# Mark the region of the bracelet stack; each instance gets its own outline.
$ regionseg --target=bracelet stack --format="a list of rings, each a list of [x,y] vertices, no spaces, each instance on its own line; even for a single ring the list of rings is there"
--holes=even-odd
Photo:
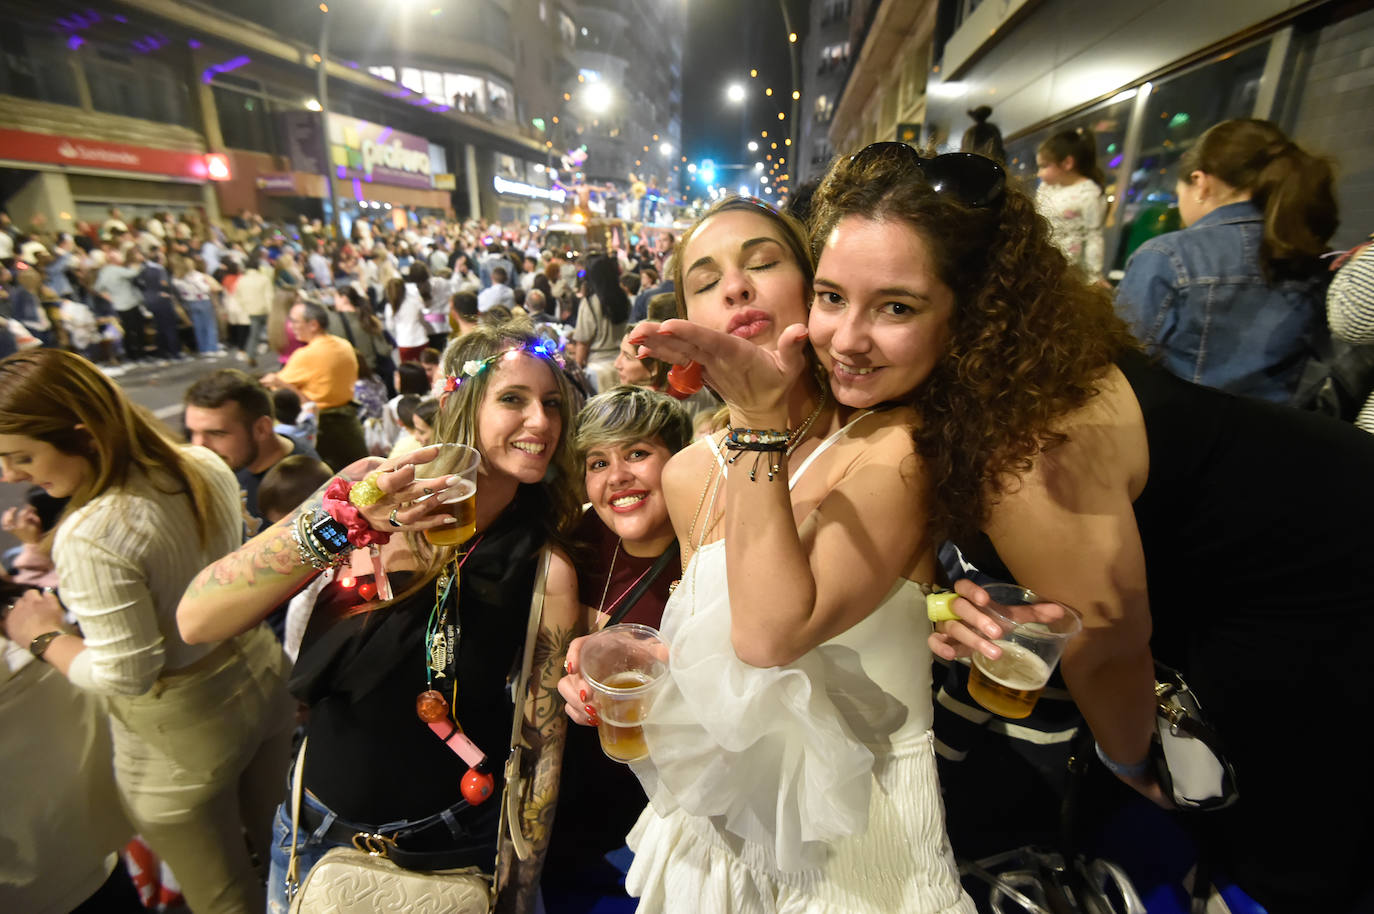
[[[301,562],[308,565],[317,571],[322,571],[328,568],[340,566],[349,560],[350,549],[336,554],[327,549],[312,530],[317,517],[317,511],[301,511],[292,528],[292,537],[297,546]]]
[[[733,452],[727,462],[733,465],[743,452],[756,452],[756,458],[749,477],[751,482],[756,480],[760,460],[764,454],[768,454],[768,480],[772,481],[780,470],[780,457],[787,452],[791,437],[790,433],[785,430],[763,429],[737,429],[729,427],[723,442],[725,448]]]

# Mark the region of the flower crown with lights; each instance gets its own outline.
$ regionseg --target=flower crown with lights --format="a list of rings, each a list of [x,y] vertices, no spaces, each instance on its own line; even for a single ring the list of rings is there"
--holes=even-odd
[[[457,390],[467,379],[476,377],[498,360],[512,360],[522,353],[550,360],[561,369],[565,367],[564,357],[558,344],[551,340],[541,338],[505,349],[484,359],[465,361],[457,375],[448,375],[443,382],[443,392],[450,393]]]

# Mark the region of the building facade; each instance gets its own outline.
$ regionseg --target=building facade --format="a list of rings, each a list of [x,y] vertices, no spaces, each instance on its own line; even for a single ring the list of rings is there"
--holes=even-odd
[[[196,207],[214,218],[249,210],[275,218],[337,216],[344,230],[356,218],[400,219],[405,211],[469,216],[504,223],[558,219],[575,203],[581,163],[601,160],[608,176],[623,171],[655,134],[680,149],[680,31],[655,30],[615,51],[627,59],[621,77],[635,88],[617,114],[626,123],[618,137],[583,124],[574,94],[586,78],[579,58],[591,28],[577,25],[578,5],[558,0],[477,0],[459,5],[285,4],[256,0],[234,4],[234,15],[206,6],[143,0],[97,7],[62,1],[0,0],[0,47],[0,200],[19,222],[38,214],[65,228],[117,205],[129,216]],[[671,13],[672,0],[625,0],[592,10],[592,22],[612,8],[630,8],[634,27],[642,30],[662,6]],[[655,164],[667,170],[667,157],[654,149]]]
[[[977,0],[942,0],[918,5],[884,0],[863,13],[857,32],[858,51],[830,125],[829,140],[837,153],[913,133],[940,151],[957,150],[972,108],[988,104],[1006,140],[1008,172],[1034,184],[1036,147],[1053,132],[1083,126],[1095,131],[1110,204],[1106,235],[1108,272],[1121,269],[1134,247],[1176,209],[1174,167],[1180,155],[1212,124],[1235,116],[1274,120],[1308,150],[1331,157],[1337,165],[1341,227],[1331,244],[1341,249],[1363,240],[1374,226],[1374,129],[1369,114],[1374,103],[1374,13],[1370,4],[1289,0],[1153,0],[1142,5],[1084,4],[1061,0],[984,3]]]

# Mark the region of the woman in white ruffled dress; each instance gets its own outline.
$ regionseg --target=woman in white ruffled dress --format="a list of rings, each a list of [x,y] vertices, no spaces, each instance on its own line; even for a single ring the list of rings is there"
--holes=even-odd
[[[836,405],[822,367],[859,383],[869,373],[846,355],[840,327],[816,364],[807,345],[807,304],[814,276],[801,227],[754,200],[731,198],[709,211],[683,238],[672,268],[680,312],[691,320],[641,324],[632,335],[652,356],[680,364],[695,360],[730,407],[733,430],[789,429],[785,454],[731,450],[721,434],[680,452],[664,470],[663,482],[686,568],[664,612],[663,630],[671,645],[670,673],[645,727],[650,758],[633,766],[652,801],[628,838],[636,856],[626,884],[644,912],[971,912],[946,838],[933,751],[925,594],[937,571],[933,542],[921,524],[928,486],[910,434],[915,414],[900,408],[855,409]],[[950,307],[894,308],[884,299],[863,311],[904,330],[904,363],[931,364],[945,337]],[[574,719],[587,724],[586,685],[577,674],[575,642],[561,689]],[[832,294],[817,279],[817,307]]]

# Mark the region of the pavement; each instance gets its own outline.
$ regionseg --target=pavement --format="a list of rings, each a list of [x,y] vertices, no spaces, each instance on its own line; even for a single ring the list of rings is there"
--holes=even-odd
[[[270,354],[259,356],[256,365],[252,366],[230,355],[203,358],[197,357],[157,364],[141,364],[109,372],[133,401],[147,408],[177,436],[184,438],[184,428],[182,424],[182,398],[185,391],[195,380],[213,371],[223,368],[240,368],[256,374],[263,374],[278,368],[276,358]],[[0,483],[0,512],[11,506],[21,505],[29,487],[27,483],[12,484]],[[8,533],[0,530],[0,553],[18,544]]]

